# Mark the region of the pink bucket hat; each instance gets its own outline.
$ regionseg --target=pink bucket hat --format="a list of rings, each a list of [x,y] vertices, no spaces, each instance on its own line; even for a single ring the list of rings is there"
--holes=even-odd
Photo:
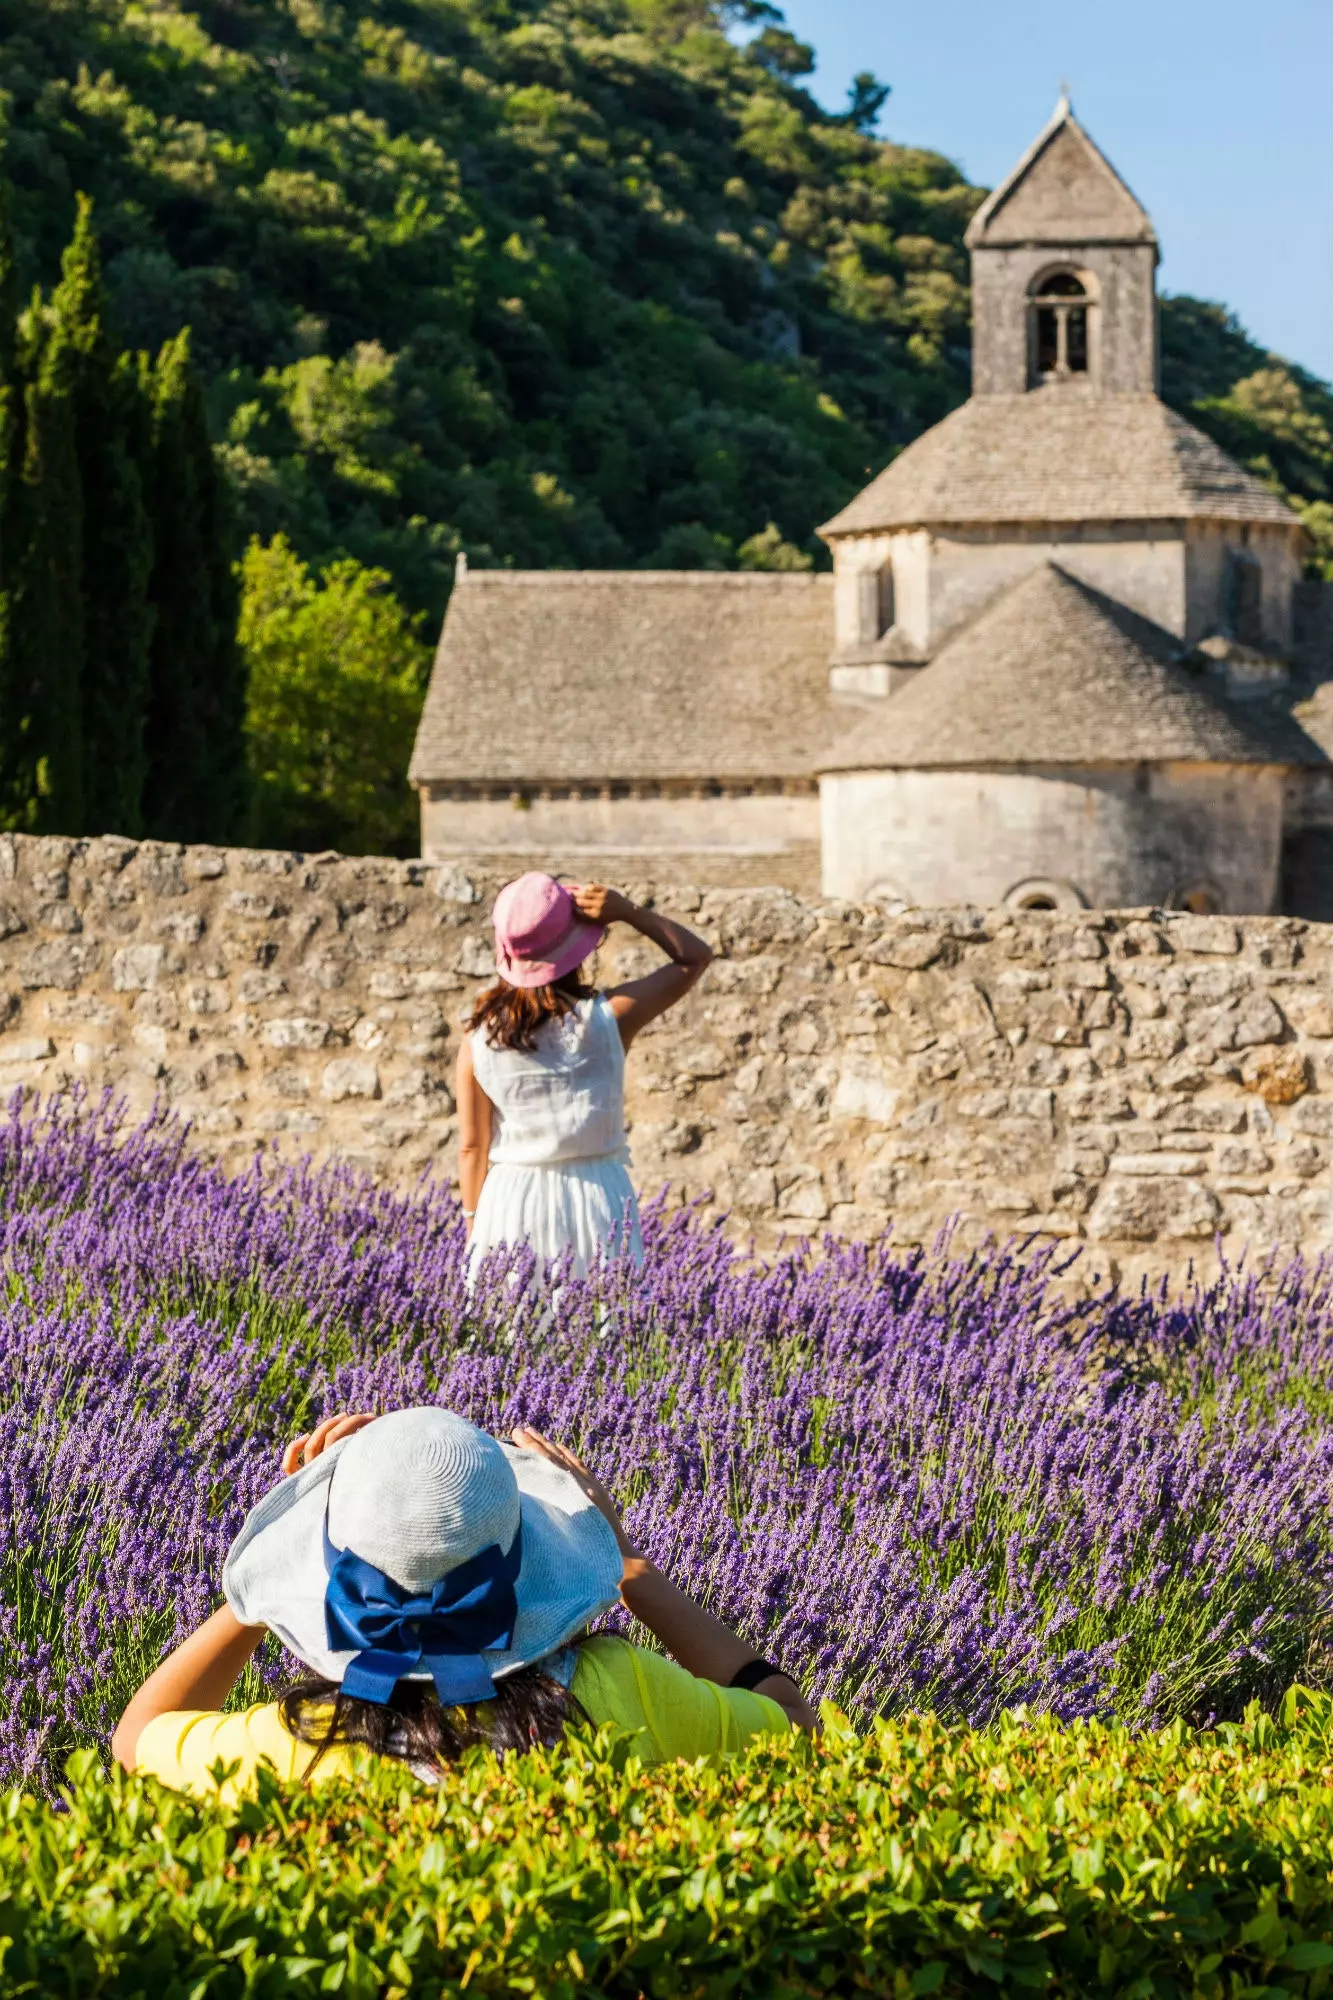
[[[497,897],[493,913],[497,966],[500,976],[513,986],[531,989],[546,985],[577,967],[604,941],[606,929],[581,917],[570,891],[548,874],[532,871],[505,886]]]

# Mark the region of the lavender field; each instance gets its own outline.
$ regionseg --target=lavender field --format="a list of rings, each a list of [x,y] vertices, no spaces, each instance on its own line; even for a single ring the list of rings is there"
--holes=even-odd
[[[440,1400],[493,1429],[525,1419],[577,1447],[610,1482],[649,1552],[729,1620],[854,1717],[923,1709],[980,1722],[1011,1706],[1146,1725],[1229,1716],[1299,1680],[1325,1687],[1333,1676],[1333,1272],[1238,1273],[1179,1302],[1103,1299],[1070,1305],[1041,1269],[1007,1254],[965,1259],[828,1243],[756,1266],[700,1216],[649,1217],[647,1266],[539,1293],[503,1269],[470,1301],[462,1285],[462,1219],[447,1191],[390,1194],[337,1174],[263,1170],[230,1182],[191,1155],[170,1125],[123,1132],[109,1110],[71,1115],[69,1107],[0,1126],[0,1780],[48,1784],[75,1743],[103,1744],[128,1691],[160,1653],[216,1603],[222,1555],[246,1508],[275,1475],[280,1440],[325,1410]]]

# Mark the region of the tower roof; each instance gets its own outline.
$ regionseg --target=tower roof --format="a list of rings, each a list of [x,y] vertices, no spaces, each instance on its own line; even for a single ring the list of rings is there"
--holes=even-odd
[[[992,192],[973,217],[964,239],[971,248],[1080,241],[1157,243],[1151,219],[1121,177],[1075,118],[1067,96],[1062,95],[1050,121],[1003,182]]]
[[[1048,522],[1093,522],[1195,518],[1297,524],[1291,509],[1192,425],[1151,394],[1101,395],[1063,388],[1012,395],[977,395],[911,444],[819,532],[827,536],[918,526]]]
[[[1190,762],[1296,765],[1326,763],[1323,752],[1289,717],[1259,701],[1233,704],[1177,661],[1177,642],[1164,630],[1048,562],[1041,565],[990,603],[900,694],[859,707],[854,725],[819,763],[822,771],[910,768],[978,768]]]

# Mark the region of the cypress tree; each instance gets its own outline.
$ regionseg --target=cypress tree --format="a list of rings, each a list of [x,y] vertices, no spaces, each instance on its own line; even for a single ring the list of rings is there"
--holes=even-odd
[[[149,429],[137,372],[127,357],[117,357],[108,336],[99,251],[89,200],[80,194],[74,233],[52,305],[56,320],[75,355],[73,378],[75,445],[82,495],[82,588],[85,650],[81,699],[83,755],[82,831],[139,834],[145,769],[144,730],[149,681],[152,614],[148,598],[153,544],[136,457],[148,454]]]
[[[236,638],[238,596],[231,560],[231,528],[226,489],[209,441],[201,386],[191,364],[187,329],[166,344],[145,378],[152,405],[153,446],[147,495],[155,545],[150,594],[156,614],[151,651],[144,814],[146,831],[158,838],[221,841],[243,838],[247,796],[244,728],[246,671]]]
[[[20,430],[12,504],[12,568],[5,712],[0,719],[0,820],[5,826],[37,831],[82,831],[83,779],[81,692],[84,639],[82,580],[82,497],[76,450],[74,399],[77,353],[59,316],[37,293],[19,321],[16,372],[21,389]]]
[[[15,508],[19,453],[22,445],[17,416],[21,399],[16,378],[16,351],[17,292],[8,177],[0,171],[0,804],[8,774],[3,747],[16,716],[16,705],[12,698],[15,663],[11,642],[11,599],[20,546]]]

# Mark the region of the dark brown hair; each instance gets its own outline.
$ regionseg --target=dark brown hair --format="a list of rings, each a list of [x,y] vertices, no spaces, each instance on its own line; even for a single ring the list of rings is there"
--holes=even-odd
[[[484,1027],[489,1045],[531,1053],[535,1049],[537,1032],[547,1021],[562,1018],[583,1000],[593,997],[597,989],[581,980],[579,967],[544,986],[520,989],[501,979],[479,996],[468,1024],[468,1032]]]
[[[313,1676],[299,1681],[283,1692],[278,1705],[283,1727],[299,1741],[316,1747],[306,1774],[309,1778],[325,1754],[338,1745],[360,1746],[380,1756],[393,1756],[410,1765],[443,1771],[476,1745],[488,1746],[500,1754],[555,1744],[571,1722],[588,1719],[573,1693],[535,1664],[497,1681],[494,1700],[443,1708],[430,1681],[401,1680],[389,1704],[383,1705],[344,1695],[340,1683]]]

